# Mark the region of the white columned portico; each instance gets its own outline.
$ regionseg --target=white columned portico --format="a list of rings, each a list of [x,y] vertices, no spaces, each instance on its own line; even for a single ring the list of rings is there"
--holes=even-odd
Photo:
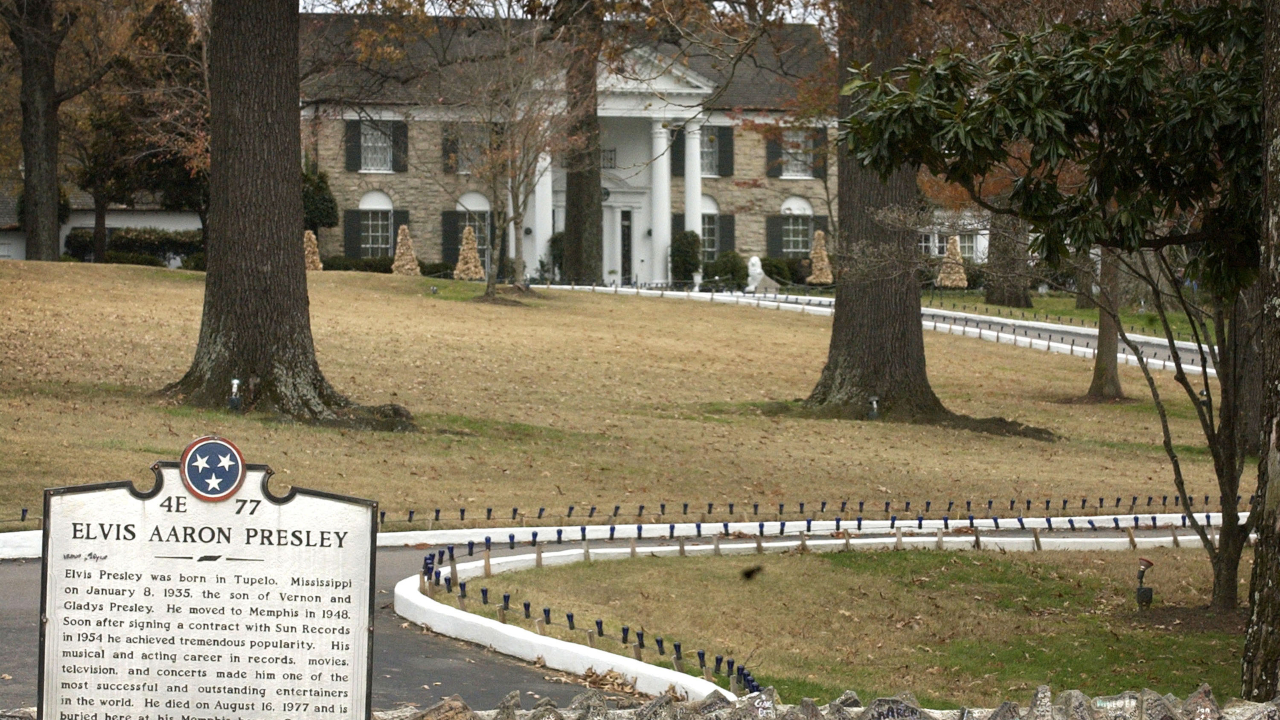
[[[525,259],[530,270],[536,271],[539,260],[545,259],[550,263],[549,248],[549,239],[554,232],[553,217],[553,181],[550,155],[545,153],[539,156],[538,167],[539,174],[535,185],[534,210],[534,221],[535,257]]]
[[[650,265],[648,273],[650,282],[659,283],[668,283],[668,258],[671,239],[670,154],[670,144],[669,133],[662,120],[656,119],[652,121],[652,160],[650,168],[651,178],[651,230],[652,236]]]
[[[684,171],[685,192],[684,197],[684,230],[702,234],[701,219],[702,215],[701,148],[701,122],[694,120],[688,123],[685,128]]]

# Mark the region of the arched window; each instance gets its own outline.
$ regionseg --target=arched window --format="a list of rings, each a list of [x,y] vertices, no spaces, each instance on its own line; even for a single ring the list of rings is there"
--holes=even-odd
[[[717,254],[719,238],[719,206],[713,197],[703,194],[701,201],[702,209],[701,222],[701,233],[703,257],[703,261],[707,263],[714,262]]]
[[[365,258],[391,256],[393,249],[394,232],[393,227],[393,207],[391,199],[386,193],[379,191],[370,191],[362,196],[359,204],[360,218],[360,256]]]
[[[805,258],[809,255],[813,233],[813,207],[805,198],[794,196],[785,199],[781,206],[782,218],[782,249],[783,257]]]
[[[468,192],[461,196],[456,205],[456,211],[463,214],[460,220],[458,230],[461,234],[467,226],[472,228],[477,240],[479,257],[487,273],[489,269],[489,248],[491,208],[489,200],[483,195],[477,192]]]

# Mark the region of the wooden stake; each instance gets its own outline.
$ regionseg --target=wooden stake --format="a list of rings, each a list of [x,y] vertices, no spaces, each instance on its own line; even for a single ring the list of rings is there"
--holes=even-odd
[[[484,577],[488,578],[492,576],[491,567],[491,551],[487,548],[483,553],[483,569]]]
[[[643,651],[640,647],[638,643],[634,643],[632,646],[633,653],[636,660],[643,661]]]
[[[684,538],[679,538],[679,547],[678,554],[681,558],[686,556],[685,542]]]
[[[1180,542],[1176,527],[1171,527],[1171,532],[1173,544],[1173,548],[1180,548]]]
[[[536,548],[535,557],[535,567],[539,569],[543,567],[543,554],[542,547],[540,546]]]
[[[1132,528],[1126,528],[1126,533],[1128,538],[1129,544],[1131,549],[1137,549],[1137,545],[1135,536]]]
[[[679,659],[673,657],[672,659],[673,669],[679,672],[683,673],[682,661]]]
[[[721,556],[720,539],[719,535],[716,535],[713,540],[713,556]]]
[[[589,542],[583,540],[583,553],[585,562],[591,562],[591,558],[590,551]]]
[[[846,531],[845,529],[844,546],[843,550],[847,552],[851,550],[851,537],[847,529]]]
[[[430,595],[426,579],[425,572],[420,571],[419,576],[419,591],[421,595],[428,596]]]
[[[703,667],[703,675],[704,679],[709,681],[713,681],[713,672],[712,667],[709,665]]]
[[[637,544],[635,538],[630,538],[630,558],[637,558]]]
[[[903,531],[901,527],[896,528],[895,550],[903,550]]]
[[[1040,537],[1040,532],[1038,528],[1032,528],[1033,542],[1034,551],[1038,552],[1042,550],[1041,538]]]
[[[799,548],[801,552],[808,552],[807,538],[805,533],[801,533],[800,539],[800,543]]]
[[[762,540],[761,538],[757,537],[755,541],[756,547],[756,554],[763,554],[764,550]]]
[[[544,620],[540,617],[535,619],[535,627],[539,635],[546,635],[546,631],[545,624]]]
[[[497,609],[497,613],[498,621],[503,624],[506,624],[506,611],[500,604]]]
[[[975,526],[974,529],[974,544],[973,546],[975,550],[982,550],[980,529]]]
[[[466,612],[466,606],[465,599],[460,593],[457,597],[457,603],[458,607],[461,611]]]
[[[460,579],[457,569],[456,563],[456,559],[450,558],[450,576],[452,579],[455,586],[457,585]]]
[[[941,551],[944,549],[944,539],[943,530],[940,528],[938,528],[936,534],[936,550]]]
[[[587,644],[592,648],[596,648],[595,640],[596,636],[594,630],[587,630],[586,633],[587,640]]]

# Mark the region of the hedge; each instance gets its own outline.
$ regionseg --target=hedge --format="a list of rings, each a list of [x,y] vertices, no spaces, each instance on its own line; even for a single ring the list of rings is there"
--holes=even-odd
[[[109,258],[112,253],[149,256],[156,259],[162,266],[169,255],[185,257],[205,252],[203,234],[200,230],[175,231],[152,228],[109,228],[107,248]],[[74,229],[66,237],[66,254],[84,261],[92,257],[94,246],[92,229]]]

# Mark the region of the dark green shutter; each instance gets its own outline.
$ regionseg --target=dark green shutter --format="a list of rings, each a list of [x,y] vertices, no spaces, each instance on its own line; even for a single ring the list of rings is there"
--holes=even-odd
[[[345,154],[345,171],[356,172],[360,170],[362,162],[361,151],[361,120],[347,120],[345,124],[344,136]]]
[[[403,121],[395,121],[391,124],[392,138],[392,171],[397,172],[406,172],[408,168],[408,124]]]
[[[683,129],[679,129],[675,131],[670,151],[671,173],[673,177],[684,177],[685,152],[685,133]]]
[[[735,215],[719,215],[718,220],[717,255],[724,252],[736,250],[735,231]]]
[[[766,216],[766,257],[779,258],[783,257],[783,225],[785,218],[784,216]]]
[[[672,213],[672,222],[671,237],[674,238],[684,232],[684,214],[680,213]]]
[[[441,143],[442,151],[442,162],[443,172],[450,174],[457,174],[458,139],[454,126],[448,125],[442,126],[442,139]]]
[[[392,241],[391,252],[393,257],[396,249],[396,243],[398,239],[399,228],[402,226],[408,226],[410,222],[408,210],[393,210],[392,237]]]
[[[780,140],[769,136],[766,140],[766,177],[773,178],[780,178],[782,174],[782,160],[783,154]]]
[[[443,211],[442,216],[441,249],[443,262],[455,266],[458,261],[460,249],[460,229],[463,213],[455,211]]]
[[[828,216],[814,216],[813,221],[813,230],[820,230],[828,234]],[[828,248],[830,248],[830,240],[828,237]]]
[[[816,129],[813,135],[813,177],[820,179],[825,179],[827,175],[828,132],[826,127]]]
[[[734,130],[731,126],[715,128],[718,158],[718,175],[722,177],[731,177],[734,173]]]
[[[344,255],[349,258],[359,258],[361,245],[361,216],[359,210],[345,210],[344,215]]]

